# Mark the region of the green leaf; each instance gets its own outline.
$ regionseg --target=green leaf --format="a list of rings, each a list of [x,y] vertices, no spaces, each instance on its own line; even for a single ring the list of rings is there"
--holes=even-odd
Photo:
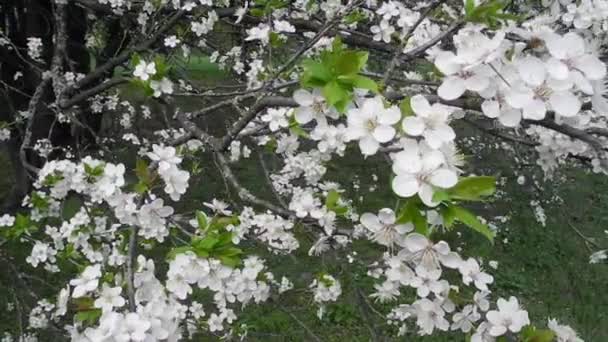
[[[239,257],[231,256],[219,256],[218,258],[222,264],[223,264],[230,267],[236,267],[240,265],[241,264],[241,260]]]
[[[448,192],[443,190],[439,190],[439,189],[435,191],[432,198],[433,202],[439,202],[437,203],[446,202],[450,200],[450,196]]]
[[[64,220],[68,220],[75,216],[80,210],[82,206],[82,200],[77,196],[71,195],[70,194],[63,204],[62,209],[62,217]]]
[[[193,251],[191,246],[179,246],[181,247],[176,247],[170,250],[166,257],[169,261],[170,260],[174,259],[176,255],[184,253],[189,251]]]
[[[139,157],[136,161],[136,165],[135,172],[139,180],[143,180],[144,181],[148,179],[149,175],[148,163],[144,160],[140,158]]]
[[[75,319],[80,322],[85,323],[92,325],[96,323],[101,316],[102,310],[101,312],[101,309],[94,308],[96,309],[90,309],[85,311],[81,311],[77,313],[76,312]]]
[[[453,209],[453,206],[447,205],[449,206],[441,206],[439,210],[442,217],[443,223],[446,228],[451,228],[456,220],[456,214]]]
[[[301,80],[302,86],[307,87],[319,87],[324,85],[330,81],[333,77],[331,71],[328,67],[323,64],[310,59],[306,60],[302,63],[304,70]]]
[[[378,84],[372,79],[358,74],[348,75],[339,76],[338,79],[341,83],[347,84],[354,88],[367,89],[375,93],[379,92]]]
[[[537,329],[533,325],[528,325],[522,330],[521,335],[523,342],[552,342],[556,336],[554,332],[550,330],[546,329]]]
[[[466,0],[465,5],[465,14],[468,16],[472,14],[474,9],[475,9],[475,0]]]
[[[350,99],[350,95],[348,91],[342,87],[341,87],[339,83],[335,81],[331,81],[323,87],[322,92],[326,100],[329,104],[334,106],[339,112],[343,112],[347,104]]]
[[[148,186],[142,182],[140,181],[133,186],[133,190],[137,193],[139,194],[143,194],[149,190]]]
[[[289,128],[292,133],[296,135],[304,138],[308,138],[309,134],[305,131],[295,119],[295,115],[293,115],[289,117]]]
[[[249,12],[252,16],[259,17],[261,17],[265,15],[263,10],[259,8],[252,8]]]
[[[368,53],[363,51],[348,50],[336,55],[335,68],[337,75],[344,75],[357,74],[364,67],[367,62],[368,58]]]
[[[451,205],[451,213],[456,219],[470,228],[486,237],[492,244],[494,240],[495,234],[487,225],[482,223],[475,215],[466,209],[455,205]]]
[[[454,187],[448,190],[450,198],[459,200],[478,201],[486,197],[493,195],[496,189],[496,182],[495,177],[489,176],[474,176],[461,179]]]
[[[86,163],[84,163],[85,173],[89,176],[94,177],[98,177],[102,175],[103,175],[105,165],[103,164],[98,165],[94,167],[93,167]]]
[[[428,227],[428,223],[425,216],[422,215],[420,211],[420,202],[418,198],[413,198],[408,200],[400,209],[398,214],[397,223],[403,224],[410,222],[414,225],[415,231],[423,235],[428,237],[430,233]]]
[[[132,67],[134,68],[141,62],[141,58],[138,53],[134,53],[131,57],[131,58],[130,62]]]
[[[362,11],[357,10],[352,12],[344,18],[344,22],[349,25],[352,24],[362,21],[366,18]]]
[[[270,32],[269,37],[269,41],[272,47],[279,47],[283,45],[283,41],[278,33],[274,32]]]
[[[325,202],[326,207],[331,210],[337,206],[340,196],[338,192],[334,189],[333,189],[328,192]]]
[[[415,115],[411,106],[411,97],[407,97],[401,101],[399,105],[400,110],[403,117],[411,116]]]
[[[207,216],[204,212],[197,210],[196,213],[196,217],[198,224],[199,229],[203,230],[203,231],[207,230],[207,229],[209,225],[209,221]]]
[[[214,254],[214,256],[221,257],[219,256],[234,257],[243,254],[243,252],[241,249],[234,247],[223,247],[225,248],[218,249]]]
[[[210,235],[201,239],[197,239],[191,243],[193,247],[195,252],[203,251],[207,252],[212,251],[215,245],[220,241],[218,237],[211,235]]]

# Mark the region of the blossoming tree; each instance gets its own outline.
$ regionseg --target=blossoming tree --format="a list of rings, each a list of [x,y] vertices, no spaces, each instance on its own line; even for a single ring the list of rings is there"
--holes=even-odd
[[[344,251],[334,262],[351,262],[361,240],[378,252],[376,261],[365,265],[375,288],[365,295],[388,306],[383,314],[395,335],[432,335],[443,330],[471,341],[581,341],[572,329],[553,320],[536,328],[516,297],[498,298],[491,293],[494,279],[475,256],[452,247],[441,238],[447,230],[470,229],[492,241],[495,233],[467,204],[488,199],[496,190],[494,177],[467,174],[457,144],[458,122],[468,122],[482,134],[492,134],[511,143],[534,147],[538,165],[548,176],[568,160],[599,174],[608,172],[605,84],[606,66],[601,60],[608,23],[608,1],[521,1],[269,0],[56,0],[47,4],[52,40],[34,36],[16,40],[17,3],[0,4],[5,29],[0,32],[0,48],[11,65],[11,74],[2,76],[9,115],[0,127],[0,141],[18,141],[13,153],[32,187],[19,212],[0,217],[3,243],[30,247],[27,264],[59,275],[64,283],[30,312],[29,338],[49,329],[72,341],[178,341],[207,331],[219,336],[244,336],[247,327],[239,324],[239,311],[246,305],[273,305],[286,293],[297,290],[288,278],[276,273],[256,251],[264,249],[279,257],[307,247],[309,255],[319,258],[333,250]],[[327,181],[327,165],[348,153],[391,170],[392,177],[378,182],[396,195],[372,212],[361,212],[347,193],[354,184]],[[248,188],[233,167],[260,147],[272,152],[280,162],[274,170],[261,163],[268,189]],[[306,288],[322,319],[325,308],[342,295],[341,275],[312,269],[316,275]],[[195,81],[184,64],[205,54],[231,78],[230,84],[208,86]],[[218,193],[211,203],[183,203],[191,183],[204,188],[206,171],[219,173],[233,199]],[[77,34],[67,28],[81,10],[90,62],[86,70],[76,70],[69,52]],[[83,131],[90,138],[61,145],[52,139],[54,130],[67,126]],[[101,115],[113,127],[105,130],[90,126],[84,116]],[[42,134],[34,131],[36,121],[53,118]],[[116,152],[127,145],[134,153],[120,159]],[[28,98],[13,106],[11,95]],[[605,259],[606,251],[597,251],[593,260]],[[162,129],[149,117],[162,116]],[[184,110],[183,97],[195,106]],[[31,93],[22,89],[23,81],[31,85]]]

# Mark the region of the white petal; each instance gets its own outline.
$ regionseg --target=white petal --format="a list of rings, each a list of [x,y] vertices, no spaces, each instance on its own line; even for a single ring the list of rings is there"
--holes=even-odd
[[[564,49],[568,57],[575,57],[583,55],[585,52],[585,43],[582,37],[577,34],[573,32],[569,32],[564,35],[561,43],[563,44],[562,49]]]
[[[482,103],[481,107],[484,114],[485,115],[490,118],[495,118],[499,116],[500,114],[500,106],[498,102],[499,101],[491,100],[487,100]]]
[[[406,149],[397,153],[393,164],[393,171],[397,174],[411,173],[415,173],[419,171],[422,167],[422,161],[418,153],[417,147],[415,150],[411,149]]]
[[[422,134],[424,132],[425,128],[425,124],[421,117],[414,116],[410,116],[403,119],[402,124],[403,131],[407,134],[411,136],[418,136]]]
[[[293,93],[293,97],[296,102],[301,106],[310,106],[313,104],[314,100],[313,95],[308,91],[304,89],[298,89]]]
[[[375,232],[382,228],[382,224],[380,223],[379,219],[376,215],[369,213],[365,213],[361,215],[360,220],[361,224],[368,229]]]
[[[448,76],[450,77],[445,78],[443,82],[440,86],[437,91],[438,95],[443,99],[448,100],[453,100],[459,98],[464,93],[465,89],[465,81],[458,77],[452,76]]]
[[[373,134],[374,137],[378,142],[383,143],[387,142],[391,140],[392,140],[395,135],[396,131],[395,130],[392,126],[384,125],[379,125],[374,129]]]
[[[530,56],[517,60],[516,66],[521,78],[528,84],[534,86],[538,86],[544,82],[546,72],[545,68],[545,64],[539,59],[535,57]]]
[[[527,119],[536,120],[541,120],[545,117],[546,111],[546,107],[543,101],[538,99],[534,99],[527,105],[523,109],[523,118]]]
[[[420,95],[416,95],[410,98],[410,105],[413,111],[419,116],[426,116],[430,114],[431,112],[431,106],[428,101],[424,96]]]
[[[376,153],[379,147],[379,143],[378,142],[374,137],[370,136],[367,136],[359,140],[359,146],[363,155],[372,155]]]
[[[569,74],[569,70],[567,66],[563,62],[558,59],[554,58],[550,58],[546,63],[546,67],[548,72],[551,76],[552,77],[558,80],[563,80],[568,78]]]
[[[438,130],[434,129],[432,130],[426,130],[423,135],[429,147],[433,148],[431,149],[436,149],[440,148],[444,141],[446,141],[448,137],[446,137]]]
[[[300,107],[295,110],[295,119],[298,123],[303,124],[305,124],[311,121],[313,117],[313,111],[311,107]]]
[[[512,87],[505,93],[505,100],[511,107],[518,108],[522,108],[528,104],[532,100],[534,96],[532,90],[526,87]]]
[[[404,245],[409,251],[413,253],[426,249],[429,245],[429,240],[424,236],[418,233],[411,233],[405,238]]]
[[[430,177],[429,180],[432,185],[445,189],[453,187],[458,182],[458,178],[455,172],[448,169],[440,169],[433,172]]]
[[[499,118],[499,122],[503,125],[507,127],[514,127],[518,126],[522,118],[521,111],[516,109],[509,109],[511,110],[504,111],[502,114]]]
[[[447,51],[443,51],[438,53],[436,57],[434,62],[436,67],[445,75],[451,75],[461,70],[462,68],[461,64],[456,62],[456,57],[453,52]]]
[[[420,185],[416,178],[410,174],[403,175],[398,175],[393,179],[392,183],[392,187],[394,192],[401,197],[410,197],[417,193]]]
[[[554,111],[558,114],[562,116],[569,117],[578,114],[581,108],[581,103],[578,98],[569,92],[561,92],[559,93],[553,93],[550,97],[549,102]]]
[[[383,125],[392,125],[398,122],[401,118],[401,113],[400,109],[396,106],[392,106],[388,108],[378,117],[378,122]]]
[[[477,92],[480,92],[484,90],[489,86],[490,82],[489,78],[486,77],[481,75],[475,75],[465,80],[466,88],[466,89]]]
[[[446,255],[441,255],[440,258],[441,263],[445,266],[449,268],[453,268],[455,269],[459,267],[462,263],[462,260],[458,254],[454,252],[450,252]]]
[[[591,95],[594,93],[593,86],[590,80],[584,76],[581,72],[575,71],[574,71],[570,73],[570,76],[576,86],[582,91],[586,94]],[[571,88],[561,88],[563,89],[558,89],[561,90],[568,90]]]
[[[575,67],[583,72],[588,79],[593,80],[598,80],[603,78],[606,74],[606,65],[597,58],[598,57],[588,54],[575,59]]]
[[[423,166],[423,170],[432,171],[439,167],[445,160],[445,158],[442,152],[436,150],[432,150],[424,154],[424,155],[422,159]]]
[[[432,207],[436,206],[440,203],[439,202],[435,202],[433,201],[434,191],[431,185],[427,184],[421,184],[418,194],[419,197],[426,206]]]
[[[384,208],[379,211],[378,217],[382,223],[386,224],[387,225],[394,224],[396,220],[395,212],[393,210],[386,208]]]

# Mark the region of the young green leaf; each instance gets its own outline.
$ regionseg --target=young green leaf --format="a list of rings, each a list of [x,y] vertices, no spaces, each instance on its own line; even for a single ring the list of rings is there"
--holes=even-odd
[[[452,188],[448,190],[449,197],[458,200],[478,201],[486,197],[493,195],[496,189],[496,182],[495,177],[489,176],[473,176],[471,177],[463,178]]]
[[[459,221],[475,231],[481,234],[487,238],[492,244],[494,240],[495,234],[487,225],[483,223],[472,213],[466,209],[458,206],[452,205],[450,210],[455,219]]]

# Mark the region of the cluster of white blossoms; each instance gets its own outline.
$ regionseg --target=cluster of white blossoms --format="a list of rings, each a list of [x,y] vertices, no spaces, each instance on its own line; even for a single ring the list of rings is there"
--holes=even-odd
[[[231,14],[228,1],[145,1],[138,16],[141,32],[151,32],[156,11],[176,9],[188,19],[185,26],[158,35],[162,48],[187,58],[194,47],[209,52],[211,61],[243,77],[237,91],[220,94],[238,108],[254,96],[286,94],[278,107],[270,104],[249,120],[245,128],[230,138],[226,152],[194,138],[180,146],[171,146],[171,140],[191,137],[185,129],[172,127],[154,132],[154,138],[123,134],[151,163],[138,161],[135,171],[138,181],[132,182],[126,165],[87,157],[78,160],[50,160],[40,169],[31,194],[23,201],[29,216],[0,216],[0,227],[33,244],[26,263],[55,273],[64,259],[78,266],[78,273],[68,280],[53,303],[41,300],[29,315],[30,328],[39,329],[65,318],[72,342],[134,341],[178,341],[204,331],[231,338],[231,327],[238,323],[237,311],[248,304],[266,302],[274,289],[279,295],[297,286],[284,276],[278,282],[263,259],[250,254],[251,244],[282,256],[307,248],[311,258],[333,249],[352,247],[352,239],[368,239],[382,254],[381,261],[365,265],[377,282],[371,297],[383,303],[401,300],[385,317],[402,335],[415,328],[415,333],[426,336],[442,330],[470,334],[472,342],[492,342],[503,336],[517,336],[531,321],[516,297],[490,299],[493,277],[479,258],[468,257],[435,236],[449,226],[443,215],[451,203],[442,202],[464,173],[452,121],[471,115],[457,109],[475,110],[509,128],[518,128],[537,143],[538,163],[548,173],[571,155],[589,157],[595,172],[604,171],[591,145],[533,123],[551,120],[581,130],[606,127],[602,113],[583,113],[590,98],[596,111],[605,92],[606,67],[586,29],[596,33],[606,28],[606,0],[552,1],[560,14],[543,23],[507,24],[498,29],[475,23],[447,26],[443,21],[460,15],[446,4],[435,9],[446,15],[437,20],[422,12],[429,4],[409,6],[401,1],[348,1],[293,1],[277,9],[272,1],[256,7],[247,2]],[[270,193],[278,203],[269,205],[238,184],[238,175],[223,178],[250,207],[213,199],[202,213],[179,215],[191,175],[182,162],[187,155],[203,148],[216,154],[227,152],[232,164],[250,156],[253,142],[272,150],[278,166],[265,171]],[[297,84],[301,57],[328,57],[341,42],[331,35],[362,42],[361,26],[372,32],[368,43],[396,53],[397,66],[382,78],[364,67],[338,76],[318,63],[319,84]],[[404,212],[387,208],[359,215],[348,195],[360,196],[360,203],[368,199],[356,179],[342,178],[344,169],[332,169],[350,149],[368,164],[384,157],[392,173],[388,185],[401,201],[415,205]],[[163,58],[148,55],[133,67],[132,77],[156,98],[174,96],[174,85],[192,93],[197,85],[166,71]],[[413,65],[422,54],[442,75],[436,90],[425,75],[409,72],[420,84],[409,88],[375,82],[372,77],[389,79],[403,66],[402,56]],[[98,95],[88,100],[93,113],[118,112],[120,126],[131,129],[140,107],[115,94]],[[325,308],[338,300],[343,290],[339,276],[322,273],[308,287],[321,319]],[[240,25],[243,45],[217,48],[209,38],[219,26],[220,19]],[[309,40],[306,46],[282,70],[273,56],[289,38]],[[550,319],[548,326],[560,341],[580,341],[573,330]],[[132,8],[129,0],[98,0],[118,13]],[[28,39],[28,54],[35,59],[41,57],[42,40],[32,37]],[[363,64],[368,60],[352,50],[344,69],[352,69],[351,61]],[[605,249],[592,255],[591,263],[607,260]],[[73,85],[85,76],[65,74],[66,83]],[[314,32],[319,18],[328,20],[321,35]],[[394,89],[408,95],[399,103],[390,94]],[[419,215],[429,230],[424,230],[409,215]],[[152,118],[151,108],[140,108],[144,119]],[[49,141],[41,149],[47,157],[53,148]],[[332,106],[336,96],[347,102],[344,106]],[[356,250],[346,256],[349,264],[356,260]],[[195,95],[214,98],[212,90]],[[563,25],[576,27],[577,32],[562,30]],[[11,138],[3,128],[0,140]],[[362,5],[352,13],[349,5]],[[452,42],[438,43],[453,35]],[[167,256],[163,247],[173,248]]]
[[[240,302],[244,306],[251,301],[258,303],[267,300],[270,294],[270,287],[266,282],[258,280],[258,276],[265,268],[264,261],[253,255],[244,260],[242,269],[231,268],[222,264],[219,260],[211,259],[202,259],[190,252],[177,254],[175,259],[170,262],[167,274],[167,290],[180,300],[186,299],[192,292],[194,286],[198,289],[208,289],[214,293],[213,301],[219,313],[211,313],[208,323],[211,331],[220,331],[224,329],[223,322],[231,323],[236,317],[232,309],[228,308],[229,304]]]
[[[188,172],[179,168],[182,158],[176,155],[176,150],[174,147],[170,146],[153,145],[153,151],[148,153],[148,157],[153,161],[158,163],[158,172],[165,183],[164,191],[170,196],[173,201],[178,201],[182,195],[186,192],[190,176]]]
[[[436,330],[446,331],[459,330],[465,333],[472,333],[472,341],[487,341],[510,332],[517,333],[530,322],[526,311],[521,309],[516,298],[512,297],[508,300],[498,299],[496,310],[490,310],[490,302],[486,298],[490,293],[489,286],[495,278],[483,270],[478,261],[472,258],[464,260],[456,252],[452,251],[445,241],[435,243],[418,233],[406,233],[412,229],[394,223],[389,209],[383,209],[380,216],[386,216],[382,227],[371,214],[362,214],[362,223],[372,231],[376,241],[385,245],[399,246],[394,253],[386,255],[384,261],[385,267],[372,272],[376,278],[386,278],[381,284],[375,285],[376,291],[372,296],[383,303],[396,300],[405,288],[415,288],[417,298],[410,304],[402,304],[393,309],[388,317],[392,324],[398,325],[400,334],[408,332],[407,321],[412,320],[417,327],[419,335],[430,335]],[[473,299],[469,305],[455,305],[450,294],[452,290],[458,293],[471,293]],[[453,270],[460,274],[464,287],[459,287],[448,282],[444,277]]]
[[[548,26],[533,27],[533,29],[508,28],[503,31],[495,31],[491,37],[478,26],[469,25],[452,38],[457,51],[442,51],[436,54],[434,60],[435,66],[446,76],[438,90],[438,95],[445,101],[458,100],[467,90],[482,97],[481,110],[486,117],[497,120],[506,127],[518,127],[525,121],[534,123],[554,114],[558,122],[563,121],[584,128],[594,124],[598,120],[581,119],[583,102],[591,96],[601,96],[603,91],[598,85],[606,77],[606,65],[599,59],[594,45],[577,32],[557,33]],[[589,145],[552,130],[537,126],[528,128],[528,134],[540,136],[541,145],[536,147],[542,157],[536,162],[547,171],[554,169],[555,162],[570,154],[589,157],[596,166],[600,161]],[[605,111],[605,100],[592,101],[595,110]],[[506,39],[507,33],[518,38],[514,40]],[[542,139],[550,135],[553,139]],[[560,142],[556,145],[554,138]],[[602,171],[598,166],[596,172]]]

